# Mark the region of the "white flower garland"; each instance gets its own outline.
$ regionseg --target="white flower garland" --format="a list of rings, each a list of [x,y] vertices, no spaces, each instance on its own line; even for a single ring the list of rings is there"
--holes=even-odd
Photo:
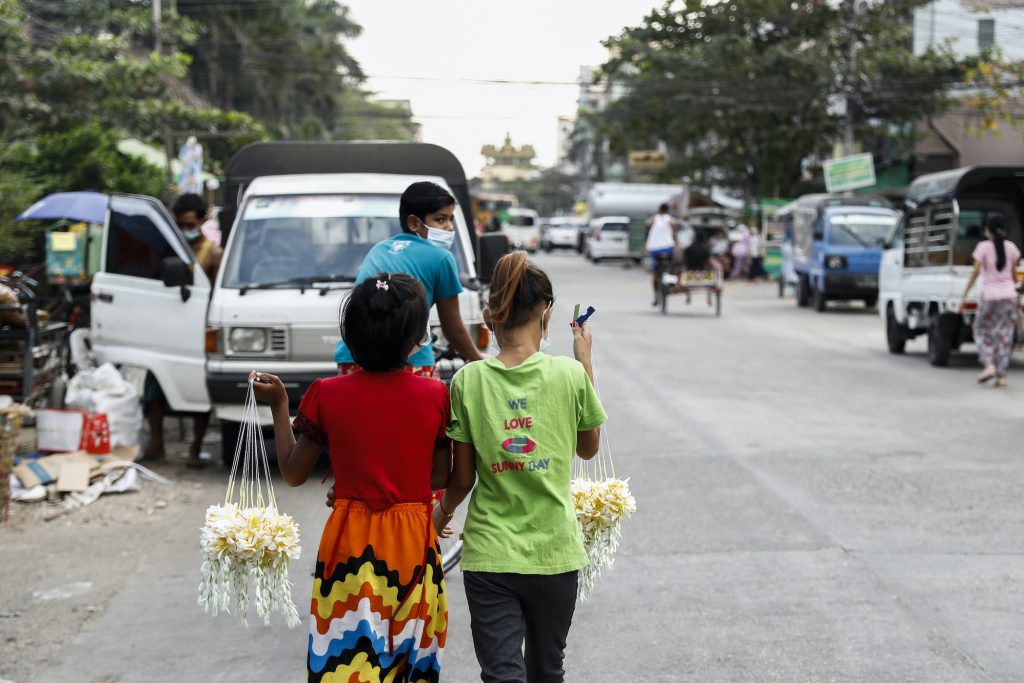
[[[596,579],[605,571],[612,567],[621,536],[621,526],[636,510],[636,502],[629,489],[627,480],[609,478],[598,481],[581,478],[572,479],[571,488],[576,516],[580,526],[588,559],[588,565],[580,571],[578,594],[583,600],[589,598]]]
[[[288,574],[290,560],[299,559],[301,551],[299,527],[295,519],[278,511],[259,424],[254,393],[250,384],[241,430],[232,468],[225,502],[208,507],[200,536],[200,545],[204,554],[198,604],[208,613],[231,612],[232,603],[242,623],[247,625],[250,579],[254,587],[256,612],[268,626],[272,612],[283,614],[289,628],[302,623],[291,595],[292,586]],[[242,465],[238,491],[238,501],[234,502],[236,477],[240,461]]]
[[[584,600],[589,598],[597,578],[612,567],[621,537],[621,526],[637,510],[636,501],[631,493],[627,479],[616,478],[607,426],[602,426],[599,452],[593,463],[574,458],[574,477],[571,481],[571,492],[575,511],[588,559],[588,565],[579,571],[578,596]],[[595,368],[594,375],[595,391],[600,395],[600,388]]]

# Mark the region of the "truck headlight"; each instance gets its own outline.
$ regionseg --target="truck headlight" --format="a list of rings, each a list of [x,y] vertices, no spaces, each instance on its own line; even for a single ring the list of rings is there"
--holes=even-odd
[[[847,259],[843,256],[828,256],[826,259],[826,266],[830,269],[845,269],[847,266]]]
[[[239,353],[264,353],[267,347],[267,331],[262,328],[253,328],[240,327],[232,329],[229,335],[229,348],[232,352]]]

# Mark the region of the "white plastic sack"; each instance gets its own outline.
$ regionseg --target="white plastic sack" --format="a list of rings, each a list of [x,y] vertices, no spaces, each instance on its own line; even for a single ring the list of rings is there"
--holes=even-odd
[[[110,430],[111,445],[131,447],[138,445],[143,417],[139,393],[134,384],[125,380],[117,369],[109,362],[95,369],[79,372],[70,380],[65,400],[65,406],[84,409],[92,413],[106,414]]]

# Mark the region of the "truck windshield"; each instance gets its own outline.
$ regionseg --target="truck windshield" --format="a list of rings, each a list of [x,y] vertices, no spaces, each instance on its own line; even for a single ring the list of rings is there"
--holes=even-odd
[[[517,227],[531,227],[535,225],[535,221],[532,216],[524,215],[520,215],[516,216],[510,216],[508,220],[509,225]]]
[[[395,195],[292,195],[251,197],[245,204],[240,221],[236,226],[225,264],[222,286],[230,288],[255,287],[272,282],[280,288],[308,286],[310,278],[331,277],[336,281],[355,276],[366,255],[375,244],[399,233],[399,196]],[[460,273],[468,272],[460,240],[456,239],[453,251]]]
[[[896,220],[896,215],[870,214],[834,214],[830,218],[829,244],[881,248],[892,233]]]

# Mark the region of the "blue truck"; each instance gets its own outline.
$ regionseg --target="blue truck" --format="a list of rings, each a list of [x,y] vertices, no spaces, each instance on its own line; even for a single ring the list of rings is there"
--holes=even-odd
[[[781,209],[777,215],[782,219],[791,248],[792,267],[797,279],[797,305],[801,307],[813,306],[819,312],[826,311],[828,301],[863,301],[869,308],[875,306],[879,297],[878,278],[882,252],[893,231],[899,215],[884,197],[847,197],[825,194],[804,195]]]

